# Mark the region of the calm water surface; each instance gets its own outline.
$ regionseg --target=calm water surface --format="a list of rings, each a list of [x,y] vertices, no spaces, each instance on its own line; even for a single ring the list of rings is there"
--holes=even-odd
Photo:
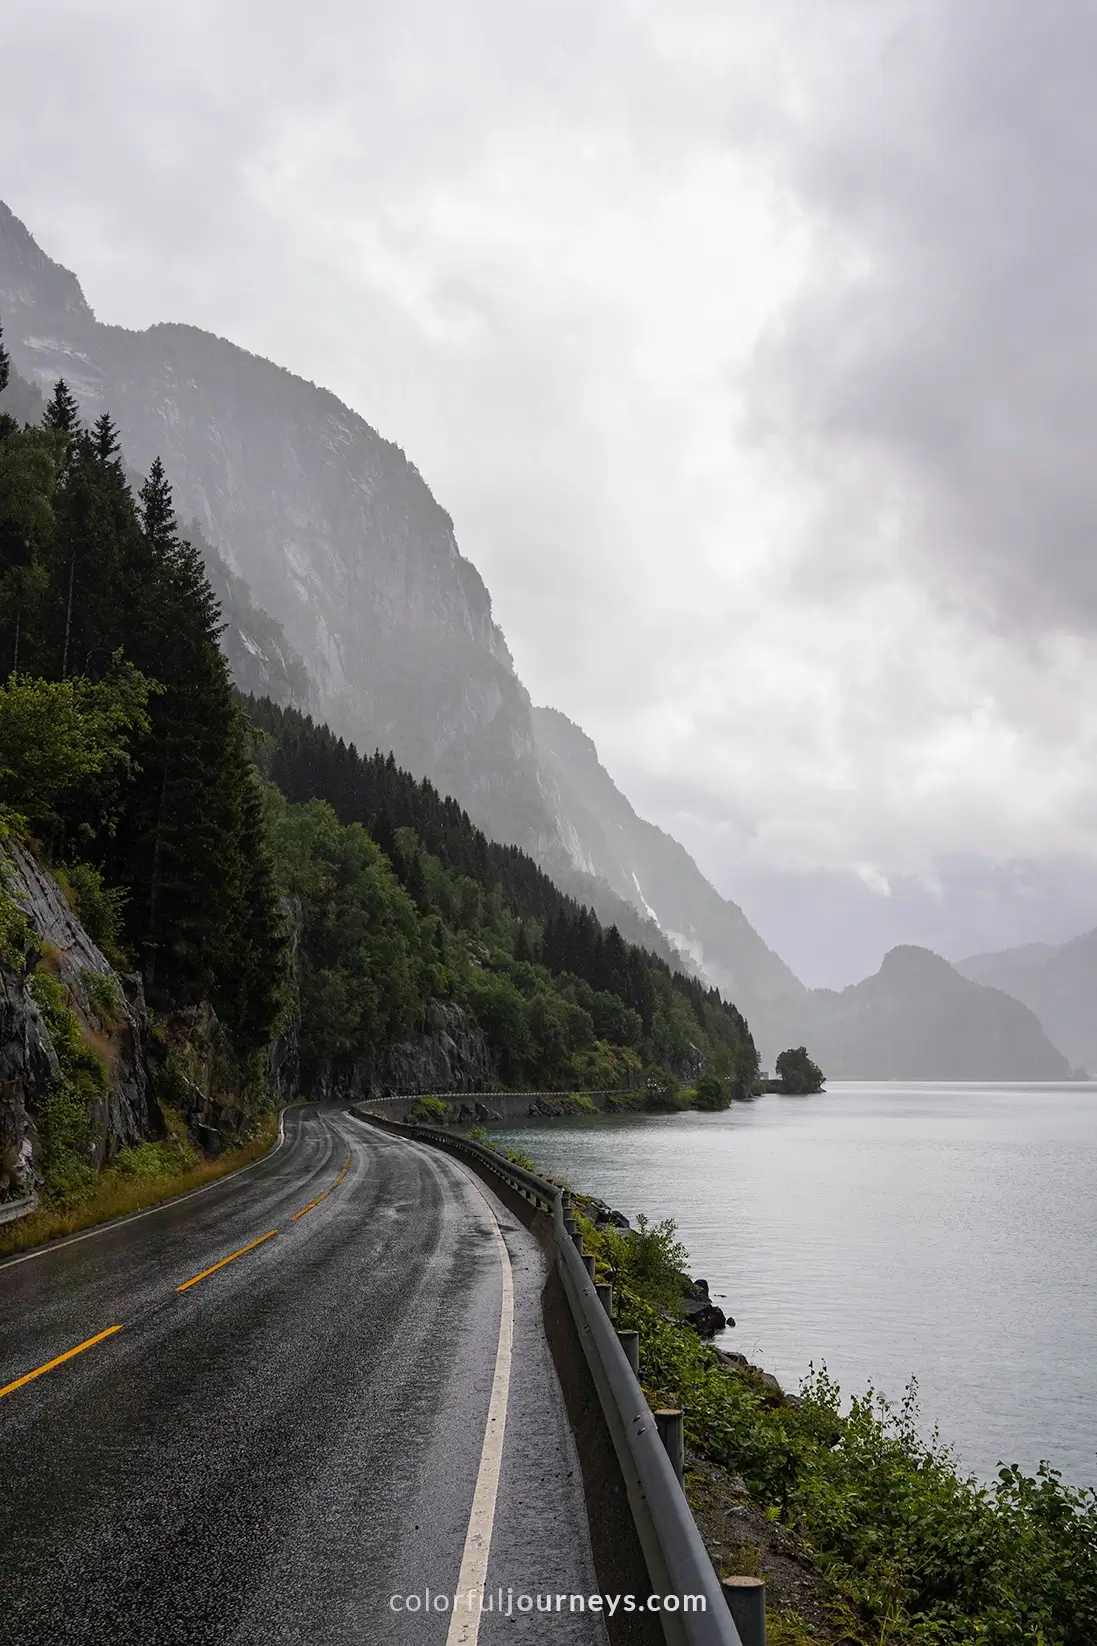
[[[815,1361],[852,1393],[872,1384],[897,1399],[915,1374],[927,1429],[935,1421],[966,1467],[988,1479],[1003,1460],[1031,1469],[1046,1457],[1072,1481],[1097,1486],[1097,1085],[834,1084],[822,1095],[801,1100],[769,1096],[722,1114],[537,1122],[493,1130],[493,1140],[521,1147],[548,1171],[634,1215],[673,1216],[691,1254],[692,1272],[703,1275],[738,1327],[719,1340],[761,1363],[792,1389]]]

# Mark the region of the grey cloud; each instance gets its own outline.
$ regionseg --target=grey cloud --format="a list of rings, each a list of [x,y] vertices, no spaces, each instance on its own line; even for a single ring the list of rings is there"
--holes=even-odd
[[[975,0],[963,6],[882,6],[834,100],[821,102],[784,135],[786,171],[819,235],[817,267],[756,358],[751,405],[755,431],[794,441],[814,468],[847,464],[862,505],[906,513],[910,524],[899,536],[905,552],[929,556],[952,599],[966,583],[968,600],[992,623],[1091,628],[1097,619],[1097,497],[1093,485],[1093,430],[1097,423],[1097,224],[1091,204],[1097,169],[1097,112],[1092,67],[1097,58],[1097,13],[1059,0],[1037,7],[1018,0]],[[866,519],[831,521],[849,540],[866,531]]]
[[[529,0],[314,0],[203,0],[177,7],[143,0],[11,0],[5,11],[0,191],[52,254],[76,269],[100,318],[133,326],[171,318],[203,325],[330,387],[412,455],[454,518],[461,545],[483,572],[527,684],[587,726],[639,805],[685,837],[732,896],[766,882],[759,908],[796,907],[759,856],[776,822],[795,821],[797,860],[892,867],[899,834],[906,859],[972,841],[989,794],[1002,823],[994,850],[1028,852],[1038,825],[1054,850],[1056,795],[1035,823],[990,735],[958,766],[987,768],[961,798],[914,798],[918,763],[982,695],[1027,747],[1039,748],[1070,695],[1070,679],[1041,698],[1038,626],[1090,629],[1097,612],[1090,432],[1097,424],[1097,237],[1088,205],[1097,128],[1089,84],[1097,17],[1062,0],[825,0],[687,0]],[[725,193],[729,160],[750,170],[782,223],[811,241],[801,277],[743,381],[720,307],[692,312],[703,275],[733,273],[742,199]],[[762,490],[787,491],[804,517],[796,554],[786,554],[741,488],[744,429],[763,458]],[[966,624],[1003,637],[953,668]],[[857,884],[850,917],[875,932],[878,907]],[[787,646],[804,668],[766,695]],[[1020,684],[1011,699],[1001,652],[1012,648]],[[677,217],[663,208],[691,192],[700,208]],[[760,567],[720,582],[719,561]],[[827,766],[840,768],[843,788],[827,797]]]

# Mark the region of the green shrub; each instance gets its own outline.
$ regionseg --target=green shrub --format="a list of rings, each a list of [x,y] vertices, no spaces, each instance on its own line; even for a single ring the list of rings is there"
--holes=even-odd
[[[107,887],[100,872],[91,865],[83,862],[73,862],[55,870],[55,875],[76,915],[98,947],[112,964],[125,965],[125,958],[119,946],[124,926],[124,911],[128,899],[125,890]]]
[[[822,1091],[825,1078],[821,1069],[810,1057],[805,1047],[801,1046],[783,1051],[777,1057],[775,1067],[777,1077],[781,1082],[783,1091],[793,1095],[815,1094]]]
[[[96,1174],[91,1166],[71,1152],[67,1152],[44,1164],[43,1177],[45,1193],[52,1204],[63,1210],[74,1208],[86,1201],[94,1190]]]
[[[105,1062],[99,1053],[86,1042],[79,1022],[71,1008],[63,984],[41,965],[28,980],[29,991],[40,1008],[60,1065],[60,1076],[35,1103],[35,1116],[41,1147],[41,1161],[47,1196],[61,1208],[78,1205],[91,1191],[95,1174],[83,1157],[88,1145],[88,1107],[105,1095],[109,1083]]]
[[[121,997],[116,980],[111,975],[86,968],[82,974],[82,981],[90,1002],[101,1024],[109,1031],[116,1029],[121,1019]]]
[[[627,1230],[609,1226],[596,1227],[580,1217],[585,1243],[608,1267],[616,1270],[618,1286],[647,1300],[654,1306],[676,1307],[681,1295],[682,1276],[688,1257],[685,1247],[676,1237],[678,1227],[670,1218],[654,1225],[644,1214],[639,1214],[635,1229]]]
[[[447,1123],[450,1113],[450,1105],[444,1100],[436,1096],[422,1095],[417,1100],[409,1112],[410,1119],[428,1124],[443,1125]]]
[[[29,979],[28,986],[42,1013],[58,1056],[63,1075],[86,1104],[104,1096],[107,1089],[108,1077],[105,1061],[99,1052],[87,1043],[79,1022],[71,1008],[63,984],[47,970],[40,967]]]
[[[26,916],[14,901],[4,893],[0,891],[0,964],[21,971],[25,956],[36,947],[36,940]]]
[[[123,1176],[150,1179],[169,1176],[196,1165],[201,1157],[184,1135],[180,1138],[172,1134],[163,1139],[143,1142],[120,1151],[113,1162],[113,1169]]]
[[[694,1106],[699,1110],[711,1112],[725,1110],[731,1106],[732,1094],[729,1082],[712,1072],[701,1075],[696,1085]]]

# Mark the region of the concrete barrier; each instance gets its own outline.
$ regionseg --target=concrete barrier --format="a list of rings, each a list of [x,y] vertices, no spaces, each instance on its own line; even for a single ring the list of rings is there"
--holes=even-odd
[[[438,1098],[448,1103],[478,1106],[492,1112],[506,1123],[528,1118],[532,1106],[542,1100],[556,1101],[575,1096],[587,1097],[600,1110],[606,1107],[609,1099],[629,1095],[628,1089],[585,1091],[446,1091],[403,1093],[361,1100],[354,1105],[356,1109],[404,1121],[420,1097],[426,1096]]]

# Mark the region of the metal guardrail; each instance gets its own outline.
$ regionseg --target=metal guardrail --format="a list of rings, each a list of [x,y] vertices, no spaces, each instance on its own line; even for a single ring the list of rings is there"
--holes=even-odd
[[[621,1470],[634,1523],[647,1568],[652,1595],[704,1596],[705,1611],[659,1613],[667,1646],[743,1646],[728,1603],[648,1404],[566,1223],[563,1188],[519,1166],[493,1150],[439,1128],[384,1119],[364,1112],[367,1117],[392,1130],[470,1157],[552,1218],[557,1268]]]
[[[36,1192],[32,1191],[30,1195],[6,1204],[0,1204],[0,1225],[10,1223],[18,1220],[34,1211],[38,1204],[38,1197]]]
[[[480,1102],[489,1107],[492,1098],[556,1099],[583,1096],[593,1099],[631,1095],[637,1088],[620,1088],[596,1089],[581,1091],[576,1089],[543,1091],[512,1090],[450,1091],[429,1091],[419,1090],[363,1099],[353,1106],[362,1109],[374,1104],[387,1104],[401,1102],[412,1102],[421,1097],[432,1097],[448,1101]]]

